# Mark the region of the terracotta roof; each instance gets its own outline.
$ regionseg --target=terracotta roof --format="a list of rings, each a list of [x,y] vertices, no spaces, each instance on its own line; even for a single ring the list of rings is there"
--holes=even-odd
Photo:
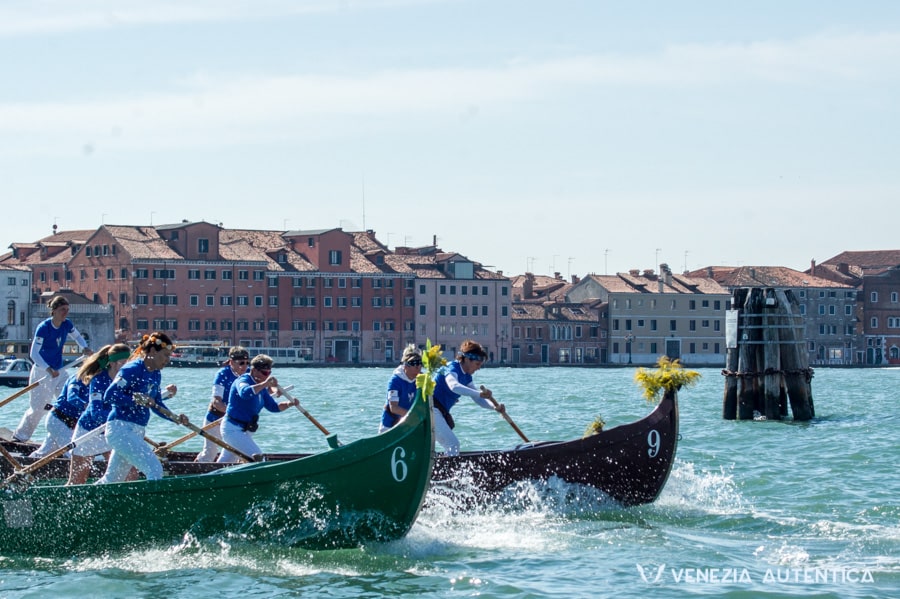
[[[842,264],[859,267],[866,275],[879,273],[896,266],[900,265],[900,250],[873,250],[871,251],[845,251],[827,260],[816,266],[828,265],[837,267]]]
[[[161,238],[153,226],[131,226],[103,225],[109,233],[133,259],[142,260],[179,260],[183,258]]]
[[[717,266],[693,271],[689,274],[695,280],[714,280],[724,287],[731,289],[741,287],[780,287],[789,288],[818,287],[830,288],[845,287],[846,285],[824,278],[815,276],[785,267],[777,266],[753,266],[727,267]]]

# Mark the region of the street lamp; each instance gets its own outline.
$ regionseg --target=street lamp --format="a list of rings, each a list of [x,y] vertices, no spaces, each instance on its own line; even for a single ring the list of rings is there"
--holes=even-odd
[[[634,338],[634,334],[629,333],[625,336],[625,340],[627,344],[628,358],[628,364],[631,365],[632,363],[632,345]]]

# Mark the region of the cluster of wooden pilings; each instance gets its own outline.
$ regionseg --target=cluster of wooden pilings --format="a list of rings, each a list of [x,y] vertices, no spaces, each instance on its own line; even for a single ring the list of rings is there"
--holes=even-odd
[[[723,419],[749,420],[763,416],[767,419],[781,420],[788,415],[788,401],[795,421],[811,420],[815,415],[811,390],[812,369],[808,365],[805,336],[804,318],[799,309],[799,303],[791,290],[774,288],[739,288],[732,291],[732,309],[726,312],[726,367],[721,373],[726,377],[723,404]]]

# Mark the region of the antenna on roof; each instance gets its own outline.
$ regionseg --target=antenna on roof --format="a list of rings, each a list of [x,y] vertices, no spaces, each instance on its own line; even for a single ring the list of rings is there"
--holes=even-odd
[[[362,223],[363,225],[362,230],[365,231],[367,230],[366,226],[365,209],[365,175],[363,171],[362,176]]]

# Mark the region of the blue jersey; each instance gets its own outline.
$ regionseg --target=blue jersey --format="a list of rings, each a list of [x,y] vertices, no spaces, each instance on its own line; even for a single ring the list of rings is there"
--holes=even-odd
[[[61,420],[67,419],[73,422],[77,421],[84,410],[88,402],[88,387],[78,378],[76,374],[72,374],[66,381],[61,392],[54,405],[54,411]]]
[[[34,339],[36,340],[40,338],[42,341],[41,348],[39,352],[40,356],[48,366],[56,370],[60,370],[64,366],[63,355],[63,346],[69,334],[75,329],[74,325],[69,319],[65,319],[62,323],[59,328],[55,327],[52,322],[52,318],[48,318],[41,322],[35,330]]]
[[[264,408],[271,412],[279,412],[281,408],[266,388],[261,389],[259,393],[254,393],[252,386],[257,385],[249,372],[236,379],[230,390],[226,414],[228,419],[238,424],[244,425],[257,422],[260,411]]]
[[[407,378],[405,374],[404,368],[401,364],[394,372],[388,384],[388,400],[385,406],[382,417],[382,425],[388,428],[393,426],[398,421],[400,417],[390,412],[389,406],[391,397],[396,393],[398,406],[406,410],[410,409],[414,400],[416,391],[416,382]]]
[[[460,395],[450,391],[446,378],[448,372],[452,372],[461,385],[470,386],[473,380],[473,375],[464,373],[461,363],[456,359],[448,365],[439,369],[437,374],[434,379],[436,383],[434,391],[434,400],[436,404],[440,404],[447,412],[458,402]]]
[[[150,409],[135,403],[133,397],[136,392],[149,396],[162,407],[166,407],[161,398],[160,386],[161,382],[161,374],[159,370],[152,371],[147,369],[143,360],[139,359],[127,363],[120,369],[104,396],[105,400],[112,405],[108,420],[121,420],[144,426],[148,425],[150,414]]]
[[[231,387],[238,377],[234,372],[230,366],[226,366],[218,371],[214,380],[213,387],[213,398],[220,395],[224,403],[228,403]],[[209,410],[206,417],[207,422],[213,422],[222,416]]]
[[[83,429],[87,431],[95,429],[107,421],[111,409],[111,405],[105,398],[105,393],[112,381],[106,369],[99,371],[91,380],[89,387],[89,401],[85,410],[82,414],[78,421],[78,425]]]

